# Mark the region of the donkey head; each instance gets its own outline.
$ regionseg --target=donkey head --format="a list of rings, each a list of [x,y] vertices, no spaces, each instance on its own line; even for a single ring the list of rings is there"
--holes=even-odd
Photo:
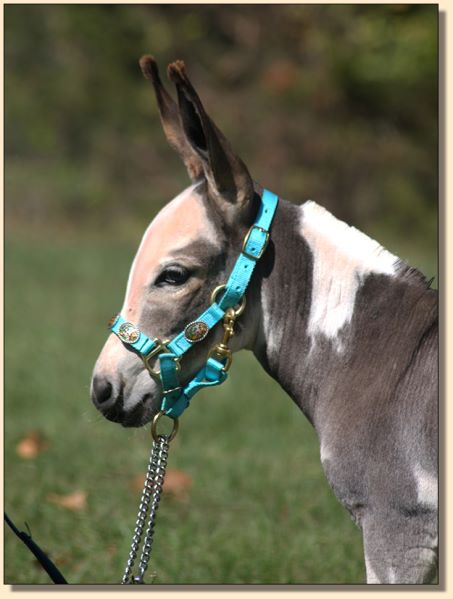
[[[163,86],[153,57],[145,56],[139,61],[143,74],[152,84],[156,96],[163,128],[168,141],[181,157],[193,183],[165,207],[148,226],[131,267],[121,314],[151,338],[170,339],[208,307],[212,290],[218,285],[224,283],[241,248],[242,240],[256,213],[259,200],[247,168],[233,152],[228,142],[207,114],[187,75],[184,64],[181,60],[169,65],[167,74],[176,87],[178,102],[174,101]],[[161,385],[151,377],[139,357],[127,349],[115,335],[111,333],[96,363],[91,384],[91,396],[96,407],[109,419],[127,426],[140,426],[151,420],[158,411],[162,397]],[[221,333],[212,331],[185,356],[181,364],[181,379],[183,383],[193,377],[206,359],[209,349]],[[248,344],[253,333],[252,314],[246,310],[232,349],[240,349]]]

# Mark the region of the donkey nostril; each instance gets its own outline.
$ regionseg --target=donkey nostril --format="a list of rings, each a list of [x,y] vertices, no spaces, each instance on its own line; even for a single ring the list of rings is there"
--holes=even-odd
[[[112,392],[112,386],[110,382],[105,378],[96,376],[93,381],[93,390],[95,399],[97,404],[101,404],[106,403],[110,399]]]

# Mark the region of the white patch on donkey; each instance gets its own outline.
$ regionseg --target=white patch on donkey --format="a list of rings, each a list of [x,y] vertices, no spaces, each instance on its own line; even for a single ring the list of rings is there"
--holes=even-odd
[[[419,503],[433,508],[437,508],[438,500],[438,491],[437,478],[430,474],[419,465],[415,465],[413,472],[417,488],[417,499]]]
[[[396,273],[396,265],[399,259],[386,250],[381,245],[358,230],[337,219],[324,208],[312,201],[308,201],[301,206],[301,233],[308,244],[313,256],[313,271],[312,294],[308,327],[308,334],[314,340],[315,336],[321,333],[330,339],[335,340],[337,352],[343,349],[337,335],[343,326],[350,323],[353,316],[356,294],[363,279],[369,273],[385,274],[391,276]]]
[[[175,252],[182,251],[186,245],[202,238],[214,244],[218,243],[217,231],[209,218],[201,196],[197,190],[199,184],[195,183],[179,194],[159,212],[146,229],[130,270],[124,303],[120,312],[130,317],[136,312],[142,291],[148,284],[152,273],[167,261],[171,261],[172,256]]]
[[[263,315],[263,323],[268,352],[271,357],[277,356],[281,346],[283,335],[283,330],[281,327],[273,326],[272,316],[273,316],[271,300],[268,292],[264,289],[261,296]]]

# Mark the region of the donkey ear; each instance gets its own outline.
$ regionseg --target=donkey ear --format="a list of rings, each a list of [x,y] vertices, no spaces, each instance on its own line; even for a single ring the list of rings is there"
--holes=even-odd
[[[142,71],[145,78],[149,80],[153,85],[158,105],[161,120],[164,132],[170,145],[174,148],[181,157],[188,171],[190,178],[194,181],[198,180],[204,176],[203,166],[199,157],[189,143],[185,135],[182,125],[178,106],[165,89],[160,78],[156,61],[151,55],[143,55],[139,62]]]
[[[186,73],[184,61],[177,61],[169,65],[168,70],[169,77],[176,86],[180,113],[185,134],[188,141],[201,160],[208,185],[209,195],[216,201],[222,212],[233,217],[232,211],[237,217],[237,209],[241,210],[243,216],[248,220],[254,194],[253,182],[245,165],[233,152],[229,143],[207,114],[201,102]]]

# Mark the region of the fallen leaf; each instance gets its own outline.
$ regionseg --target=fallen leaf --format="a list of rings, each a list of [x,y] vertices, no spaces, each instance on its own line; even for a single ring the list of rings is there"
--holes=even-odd
[[[178,470],[168,470],[164,481],[163,490],[164,493],[170,494],[180,498],[184,497],[192,486],[192,480],[185,472]]]
[[[73,554],[69,551],[66,551],[55,556],[53,560],[56,565],[60,567],[61,566],[66,566],[72,564],[74,560]]]
[[[31,431],[16,445],[16,452],[21,458],[26,459],[34,459],[40,453],[45,450],[49,447],[49,443],[42,434],[38,431]]]
[[[52,493],[47,496],[47,500],[52,503],[73,511],[77,511],[82,510],[86,508],[86,503],[87,493],[83,491],[75,491],[74,493],[66,495],[61,495]]]
[[[129,482],[129,486],[133,491],[140,492],[143,490],[145,479],[145,475],[141,474],[134,476]]]

